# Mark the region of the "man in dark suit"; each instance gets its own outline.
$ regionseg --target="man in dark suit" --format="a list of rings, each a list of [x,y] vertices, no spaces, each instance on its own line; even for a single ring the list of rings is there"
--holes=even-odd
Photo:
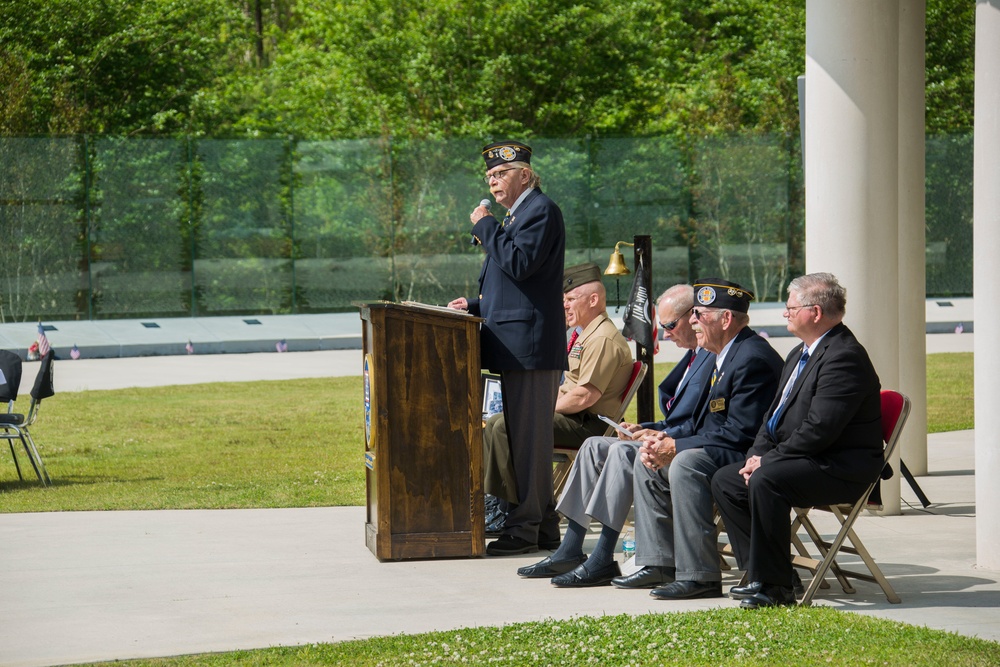
[[[507,517],[503,534],[486,548],[489,555],[509,555],[536,551],[540,544],[553,549],[560,543],[559,520],[552,503],[553,420],[560,378],[567,365],[562,286],[565,240],[564,224],[560,208],[540,191],[540,180],[530,165],[532,150],[522,143],[510,141],[490,144],[481,151],[486,167],[485,180],[497,202],[509,210],[500,222],[482,205],[471,213],[472,236],[486,253],[479,280],[479,297],[454,299],[448,307],[466,310],[484,319],[481,331],[481,366],[500,373],[504,399],[504,413],[518,488],[518,504]]]
[[[747,570],[749,584],[729,591],[746,609],[795,604],[790,548],[790,508],[856,501],[883,468],[880,390],[880,381],[865,349],[843,323],[847,293],[832,274],[819,273],[802,276],[791,281],[785,312],[788,330],[803,341],[786,358],[779,386],[784,389],[775,397],[745,461],[722,468],[713,480],[712,489],[740,566]]]
[[[657,599],[689,599],[721,596],[721,580],[710,480],[721,467],[744,459],[776,390],[782,361],[767,341],[750,329],[748,310],[753,294],[737,284],[712,277],[695,283],[695,304],[691,318],[700,346],[716,354],[712,381],[693,435],[644,441],[635,464],[636,564],[644,567],[638,573],[612,581],[617,587],[635,587],[630,582],[657,576],[666,584],[649,592]]]
[[[572,580],[571,585],[599,585],[620,574],[613,550],[632,504],[633,464],[642,437],[666,435],[677,437],[693,432],[694,420],[708,384],[714,363],[713,355],[697,346],[697,340],[689,321],[689,314],[693,306],[693,288],[689,285],[675,285],[662,294],[657,304],[657,315],[666,338],[687,351],[660,385],[660,402],[664,420],[641,424],[621,424],[633,434],[629,437],[589,437],[582,445],[569,474],[557,510],[568,519],[566,536],[558,550],[551,556],[535,564],[517,569],[519,575],[528,578],[550,578],[570,571],[586,561],[590,576],[583,580]],[[589,558],[583,554],[583,541],[592,518],[602,524],[601,535]]]

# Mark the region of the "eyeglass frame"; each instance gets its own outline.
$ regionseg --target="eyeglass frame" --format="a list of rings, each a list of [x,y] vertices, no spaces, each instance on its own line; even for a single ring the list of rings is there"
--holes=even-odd
[[[687,309],[683,312],[674,320],[665,324],[661,323],[660,326],[666,331],[673,331],[686,314],[694,309],[693,305]]]
[[[692,307],[692,309],[695,319],[700,322],[702,314],[706,314],[710,312],[716,312],[720,313],[725,312],[729,309],[703,309],[699,310],[698,308]]]
[[[794,312],[803,308],[809,308],[818,306],[820,304],[804,304],[796,306],[788,306],[786,302],[784,312],[787,312],[794,316]]]
[[[520,169],[516,167],[504,169],[488,174],[483,177],[484,182],[488,184],[494,179],[501,180],[502,175],[510,171]]]

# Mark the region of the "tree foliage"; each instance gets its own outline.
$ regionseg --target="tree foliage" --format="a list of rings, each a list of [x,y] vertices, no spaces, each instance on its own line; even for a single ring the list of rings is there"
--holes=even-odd
[[[795,79],[804,69],[804,3],[800,0],[511,0],[496,4],[477,0],[309,0],[8,0],[0,4],[0,133],[192,134],[206,136],[293,136],[310,139],[377,137],[429,138],[440,137],[631,135],[707,136],[738,131],[797,133],[798,118]],[[928,126],[933,131],[964,130],[971,126],[973,67],[974,2],[927,0]]]

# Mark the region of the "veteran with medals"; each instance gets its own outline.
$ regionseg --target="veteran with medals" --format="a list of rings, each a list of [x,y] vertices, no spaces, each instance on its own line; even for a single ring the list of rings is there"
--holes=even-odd
[[[463,309],[484,319],[481,331],[481,366],[500,374],[511,455],[518,484],[518,504],[507,517],[503,534],[486,548],[489,555],[510,555],[537,550],[540,543],[553,547],[560,543],[559,520],[552,503],[553,418],[561,375],[567,366],[562,286],[565,243],[564,221],[559,207],[540,190],[540,179],[531,166],[532,148],[517,141],[491,143],[481,150],[486,169],[485,179],[496,202],[508,210],[500,221],[483,206],[476,207],[470,216],[472,238],[486,253],[479,278],[479,296],[455,299],[448,304],[450,308]]]
[[[712,477],[721,467],[744,460],[776,392],[783,362],[768,342],[749,327],[749,303],[755,295],[738,284],[714,277],[694,282],[695,304],[690,320],[700,346],[715,354],[715,365],[693,436],[644,441],[634,467],[634,494],[636,537],[636,564],[643,567],[641,579],[656,579],[667,583],[649,593],[658,600],[721,597],[721,576],[711,490]],[[620,587],[630,587],[624,577]]]

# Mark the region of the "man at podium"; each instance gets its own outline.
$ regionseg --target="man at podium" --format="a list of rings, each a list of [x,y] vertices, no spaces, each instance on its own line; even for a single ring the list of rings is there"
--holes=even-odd
[[[503,534],[486,548],[489,555],[509,555],[537,551],[539,542],[553,546],[560,542],[559,520],[552,503],[553,420],[560,378],[567,366],[565,328],[561,291],[565,243],[564,223],[560,208],[540,190],[540,179],[531,166],[532,149],[523,143],[511,141],[488,144],[481,152],[486,166],[485,180],[496,202],[508,210],[499,222],[484,205],[477,207],[471,215],[473,243],[481,246],[486,254],[479,279],[479,297],[455,299],[447,305],[455,309],[465,309],[484,320],[481,330],[482,367],[500,373],[511,456],[518,482],[518,505],[508,516]]]
[[[578,448],[587,438],[605,433],[607,426],[597,415],[616,415],[632,372],[633,360],[627,341],[607,314],[605,289],[602,283],[600,268],[593,262],[566,268],[563,275],[563,302],[567,326],[574,331],[567,346],[568,370],[559,389],[554,418],[554,444],[560,447]],[[487,532],[503,528],[511,504],[517,504],[518,481],[511,461],[505,417],[500,413],[488,419],[484,431],[484,491],[499,500],[493,518],[487,512]]]

